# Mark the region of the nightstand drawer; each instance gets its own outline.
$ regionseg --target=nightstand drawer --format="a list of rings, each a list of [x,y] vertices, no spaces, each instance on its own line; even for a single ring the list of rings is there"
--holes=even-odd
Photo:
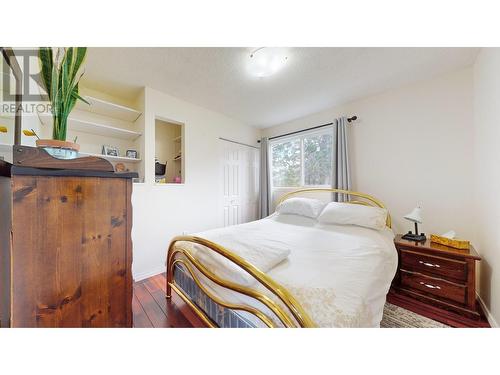
[[[454,280],[463,281],[467,281],[467,263],[464,261],[457,260],[429,255],[401,249],[401,268],[407,270],[415,271],[446,279],[450,278]]]
[[[465,285],[456,284],[448,281],[427,276],[417,273],[409,272],[401,269],[401,284],[403,287],[407,287],[453,301],[464,305],[466,302],[467,289]]]

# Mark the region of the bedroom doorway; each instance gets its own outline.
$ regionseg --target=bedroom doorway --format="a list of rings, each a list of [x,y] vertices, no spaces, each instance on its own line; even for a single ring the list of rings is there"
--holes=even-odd
[[[219,204],[221,208],[220,213],[221,226],[228,226],[253,221],[258,219],[259,179],[259,149],[248,145],[241,144],[226,140],[220,139],[219,144],[220,149],[221,183]]]

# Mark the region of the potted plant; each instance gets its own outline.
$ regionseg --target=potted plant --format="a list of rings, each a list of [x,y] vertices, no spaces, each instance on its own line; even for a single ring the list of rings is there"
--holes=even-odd
[[[90,104],[79,95],[79,82],[84,73],[78,74],[86,55],[86,48],[79,47],[59,48],[55,49],[55,55],[52,48],[49,47],[39,48],[39,59],[41,71],[41,82],[51,104],[51,110],[53,125],[52,139],[37,139],[36,145],[43,148],[51,155],[59,158],[70,159],[78,157],[79,145],[74,142],[66,141],[67,133],[68,118],[78,99],[88,104]]]

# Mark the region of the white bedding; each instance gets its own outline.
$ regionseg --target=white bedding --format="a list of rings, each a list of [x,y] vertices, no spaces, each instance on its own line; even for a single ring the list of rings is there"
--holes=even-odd
[[[269,271],[289,256],[291,247],[286,241],[271,237],[269,233],[263,232],[260,225],[250,225],[246,224],[233,226],[229,228],[220,228],[197,234],[197,236],[202,237],[231,250],[232,253],[241,257],[265,273]],[[257,282],[254,278],[234,263],[211,250],[203,245],[195,244],[192,249],[191,253],[206,266],[212,270],[216,270],[218,275],[222,277],[236,282],[242,285],[249,286]]]
[[[348,225],[323,225],[312,219],[295,215],[275,215],[265,219],[232,227],[198,233],[195,235],[211,240],[223,233],[230,235],[236,232],[260,233],[253,237],[252,246],[264,248],[269,247],[269,242],[280,244],[280,248],[289,247],[290,255],[266,273],[292,293],[318,326],[323,327],[378,327],[382,318],[386,295],[397,268],[397,255],[393,242],[393,232],[387,228],[381,231]],[[218,296],[233,302],[241,302],[259,307],[265,311],[263,305],[247,297],[220,287],[204,279],[205,286]],[[246,313],[241,313],[259,326],[264,326],[260,320]],[[220,270],[214,267],[213,272],[220,274]],[[179,243],[180,246],[187,246],[192,250],[190,245]]]

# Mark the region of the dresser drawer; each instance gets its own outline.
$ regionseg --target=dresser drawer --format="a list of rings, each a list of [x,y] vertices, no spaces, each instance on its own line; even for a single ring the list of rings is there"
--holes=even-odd
[[[422,274],[401,270],[401,286],[409,288],[427,293],[435,296],[453,301],[462,304],[466,303],[467,290],[466,286],[440,279],[423,275]]]
[[[401,269],[415,271],[437,277],[447,279],[453,279],[450,281],[461,281],[465,282],[467,279],[467,263],[464,261],[445,258],[424,254],[402,249],[401,252]]]

